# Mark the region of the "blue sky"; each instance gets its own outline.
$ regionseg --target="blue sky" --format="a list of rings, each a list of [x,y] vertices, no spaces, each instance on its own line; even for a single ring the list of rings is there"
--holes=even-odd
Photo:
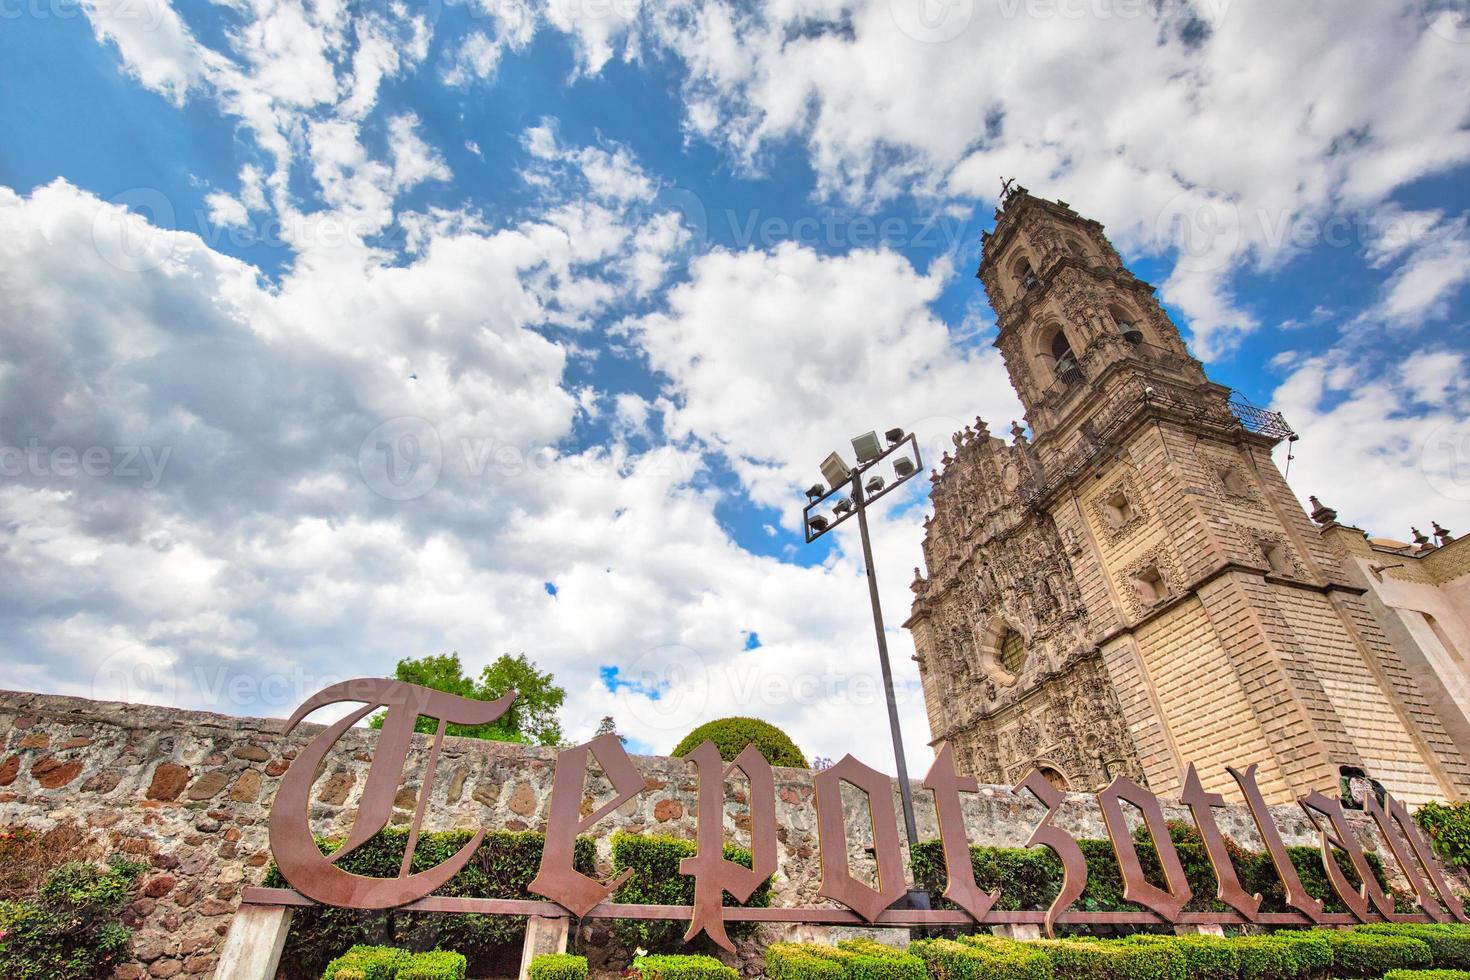
[[[1214,379],[1285,413],[1301,435],[1290,481],[1376,533],[1404,539],[1411,523],[1470,530],[1470,390],[1464,370],[1470,251],[1469,23],[1456,5],[1414,0],[1345,11],[1321,3],[1087,0],[814,0],[739,4],[605,0],[322,3],[47,0],[5,8],[0,42],[0,374],[0,542],[15,580],[0,603],[12,686],[281,716],[331,679],[387,671],[398,657],[457,649],[472,666],[524,650],[568,686],[567,732],[585,736],[609,713],[638,748],[661,751],[715,713],[756,713],[786,726],[810,755],[886,757],[860,567],[845,534],[805,547],[795,521],[817,461],[856,432],[896,425],[918,431],[930,456],[978,414],[1001,434],[1020,413],[992,344],[993,318],[973,273],[1003,175],[1103,221],[1137,274],[1153,283]],[[924,717],[902,629],[925,503],[917,491],[887,507],[874,533],[915,765],[926,759]]]

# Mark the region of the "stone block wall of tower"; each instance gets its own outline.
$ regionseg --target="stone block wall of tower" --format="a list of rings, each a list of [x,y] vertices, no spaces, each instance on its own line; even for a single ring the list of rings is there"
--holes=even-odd
[[[1018,428],[1012,445],[990,437],[983,422],[956,437],[956,452],[936,477],[925,549],[930,575],[916,580],[913,628],[934,738],[951,742],[978,777],[1013,779],[1039,764],[1076,790],[1090,788],[1121,772],[1144,778],[1156,792],[1176,792],[1189,762],[1197,763],[1208,790],[1228,790],[1227,764],[1257,763],[1266,798],[1283,802],[1316,789],[1335,793],[1344,768],[1365,770],[1407,801],[1470,796],[1470,767],[1441,715],[1442,692],[1424,687],[1413,651],[1402,648],[1335,548],[1309,520],[1270,458],[1274,437],[1247,429],[1227,406],[1229,391],[1209,382],[1148,286],[1128,273],[1098,226],[1059,202],[1039,201],[1022,190],[1009,198],[986,240],[980,274],[998,315],[1000,348],[1031,423],[1031,439]],[[1111,761],[1060,743],[1077,732],[1120,733]],[[1016,663],[1016,637],[1025,643],[1024,666],[1014,676],[999,668],[1003,645]],[[1098,687],[1108,691],[1099,707],[1087,702]]]

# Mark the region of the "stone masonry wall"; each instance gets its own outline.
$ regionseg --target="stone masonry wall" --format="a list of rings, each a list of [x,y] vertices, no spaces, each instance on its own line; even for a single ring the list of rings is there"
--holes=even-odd
[[[281,776],[318,728],[310,725],[282,738],[280,721],[0,690],[0,827],[48,828],[70,821],[92,834],[97,857],[118,850],[150,862],[153,868],[126,917],[135,931],[132,962],[118,970],[119,978],[209,977],[243,887],[259,883],[269,862],[266,819]],[[424,828],[544,829],[556,751],[466,739],[446,739]],[[648,790],[598,827],[601,863],[608,863],[610,833],[617,827],[693,838],[696,784],[692,764],[666,757],[634,757]],[[811,773],[803,770],[777,769],[780,861],[774,904],[813,904],[820,877]],[[341,740],[317,779],[311,812],[317,833],[342,834],[350,827],[378,733],[356,728]],[[1042,815],[1042,808],[995,785],[965,796],[967,830],[972,842],[1021,847]],[[1094,798],[1073,795],[1060,822],[1078,836],[1105,836]],[[393,822],[408,823],[430,740],[421,737],[405,767],[406,778]],[[1221,829],[1248,847],[1261,846],[1244,806],[1217,811]],[[869,829],[860,796],[845,797],[851,852],[859,864]],[[1276,820],[1289,844],[1314,844],[1315,835],[1299,809],[1277,808]],[[938,836],[931,797],[914,785],[921,838]],[[726,828],[739,841],[741,808],[732,792]],[[1391,855],[1366,828],[1361,835],[1397,876]],[[595,800],[607,790],[598,777],[589,781],[588,795]],[[1185,817],[1182,808],[1168,807],[1170,817]]]

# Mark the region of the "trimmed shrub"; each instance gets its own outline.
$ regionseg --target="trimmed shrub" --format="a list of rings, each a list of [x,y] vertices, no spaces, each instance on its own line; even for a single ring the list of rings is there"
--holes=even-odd
[[[391,947],[419,950],[450,948],[465,954],[470,969],[482,969],[493,964],[496,957],[516,948],[524,936],[525,918],[471,914],[414,913],[397,910],[363,911],[319,906],[295,910],[282,961],[284,975],[293,980],[319,977],[331,957],[356,945],[385,942]],[[433,894],[458,897],[521,899],[539,898],[525,888],[538,872],[545,836],[535,832],[490,832],[466,867]],[[349,873],[378,878],[397,878],[408,838],[407,828],[388,828],[336,864]],[[470,831],[424,832],[418,840],[411,869],[417,873],[441,863],[473,839]],[[580,873],[594,873],[595,847],[592,838],[582,837],[575,844],[574,865]],[[263,884],[272,887],[290,887],[272,865]],[[341,839],[318,839],[318,845],[327,855],[341,845]]]
[[[1435,923],[1431,924],[1411,923],[1378,923],[1356,926],[1355,931],[1367,933],[1404,936],[1421,941],[1430,947],[1433,968],[1470,970],[1470,925]]]
[[[765,952],[765,974],[768,980],[841,980],[845,975],[842,967],[835,957],[824,955],[822,950],[830,950],[836,954],[835,948],[785,942],[778,942],[770,945]]]
[[[839,941],[837,948],[839,954],[838,963],[844,971],[844,976],[853,980],[926,980],[927,972],[924,963],[916,956],[870,939],[857,938]]]
[[[1427,802],[1414,813],[1414,818],[1428,837],[1435,851],[1451,863],[1470,872],[1470,800],[1452,803]]]
[[[1206,935],[1189,935],[1173,936],[1149,934],[1137,934],[1121,941],[1136,944],[1169,946],[1175,948],[1183,956],[1189,980],[1235,980],[1239,972],[1239,958],[1230,940],[1219,937]],[[1324,946],[1327,962],[1331,961],[1330,954]]]
[[[1403,936],[1380,934],[1367,932],[1322,930],[1322,934],[1332,948],[1334,976],[1344,978],[1379,978],[1392,969],[1416,969],[1431,966],[1432,954],[1429,946],[1421,941]]]
[[[1089,940],[1043,940],[1034,943],[1050,960],[1057,980],[1082,980],[1099,977],[1109,980],[1187,980],[1185,956],[1174,945],[1160,943],[1146,944]]]
[[[630,868],[635,872],[615,893],[613,901],[620,903],[668,905],[692,905],[695,893],[695,878],[679,873],[681,859],[696,855],[697,847],[693,841],[668,836],[633,834],[619,830],[612,837],[612,859],[614,873]],[[682,939],[688,928],[687,922],[651,920],[618,920],[614,925],[614,936],[626,948],[644,948],[654,952],[713,951],[713,945],[704,934],[697,942],[686,945]],[[751,851],[726,842],[723,857],[750,868],[753,861]],[[744,907],[770,907],[772,882],[768,880],[758,887]],[[733,939],[753,935],[756,923],[726,923],[727,932]],[[722,903],[728,907],[741,906],[726,892]]]
[[[724,762],[732,762],[749,745],[754,744],[770,765],[809,769],[807,760],[788,735],[774,725],[759,719],[744,717],[731,717],[705,723],[692,731],[677,745],[671,754],[676,757],[685,757],[706,740],[714,742]]]
[[[1049,958],[1030,944],[1015,943],[1013,947],[992,946],[983,942],[975,943],[970,941],[987,937],[966,937],[963,942],[946,939],[924,939],[911,942],[908,951],[923,961],[932,980],[1051,980],[1055,975]]]
[[[131,932],[117,921],[147,865],[137,862],[116,859],[106,867],[87,862],[68,862],[50,870],[34,900],[0,903],[0,975],[9,980],[84,980],[107,975],[126,953]]]
[[[432,951],[415,954],[396,973],[396,980],[465,980],[467,965],[466,959],[461,953],[446,951]]]
[[[1287,944],[1296,963],[1297,976],[1328,976],[1334,964],[1333,948],[1323,930],[1283,930],[1272,934],[1271,938]]]
[[[330,961],[322,975],[322,980],[392,980],[397,976],[399,968],[407,963],[413,955],[407,951],[392,947],[356,945],[340,956]]]
[[[1435,969],[1421,970],[1398,969],[1389,971],[1385,975],[1384,980],[1470,980],[1470,972],[1450,969]]]
[[[642,980],[739,980],[738,972],[711,956],[703,955],[648,955],[635,958],[631,969]]]
[[[528,969],[529,980],[586,980],[588,973],[588,960],[583,956],[563,953],[539,955],[533,959]]]
[[[1299,975],[1302,971],[1290,942],[1274,936],[1241,936],[1232,940],[1232,946],[1238,958],[1240,980],[1291,980]]]

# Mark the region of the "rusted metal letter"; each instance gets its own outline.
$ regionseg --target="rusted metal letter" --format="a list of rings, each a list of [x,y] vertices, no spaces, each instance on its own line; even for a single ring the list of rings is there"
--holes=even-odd
[[[922,785],[934,795],[946,868],[947,883],[944,897],[966,911],[979,923],[999,899],[999,891],[982,892],[974,879],[974,869],[964,825],[960,797],[961,792],[978,792],[978,782],[975,778],[959,776],[955,769],[951,746],[945,742],[941,747]]]
[[[1137,903],[1156,912],[1169,922],[1177,921],[1179,914],[1192,896],[1192,890],[1186,878],[1157,796],[1120,774],[1097,796],[1122,876],[1125,900]],[[1168,888],[1162,889],[1146,881],[1122,807],[1124,800],[1138,808],[1153,842]]]
[[[1287,903],[1303,913],[1315,923],[1322,922],[1324,904],[1307,893],[1292,862],[1257,784],[1255,775],[1259,765],[1252,763],[1242,772],[1230,767],[1226,768],[1240,788],[1248,804],[1255,824],[1284,888]]]
[[[1380,805],[1375,795],[1369,792],[1364,798],[1364,808],[1374,819],[1403,873],[1414,888],[1418,903],[1429,917],[1438,922],[1449,921],[1450,916],[1461,922],[1468,922],[1464,905],[1445,881],[1435,856],[1405,807],[1390,795],[1386,796],[1386,806]],[[1405,841],[1425,873],[1422,878],[1404,847]],[[1437,902],[1429,889],[1430,884],[1439,897]],[[1449,912],[1448,917],[1440,906],[1440,901]]]
[[[575,870],[573,860],[576,837],[644,790],[644,782],[615,733],[610,733],[558,753],[553,785],[550,814],[541,864],[528,890],[556,902],[580,917],[607,898],[632,875],[632,868],[606,882],[598,881]],[[594,756],[616,794],[612,800],[584,818],[579,818],[589,761]]]
[[[1359,843],[1347,823],[1340,801],[1316,791],[1297,800],[1321,834],[1321,858],[1324,871],[1335,892],[1356,918],[1365,922],[1370,918],[1369,902],[1386,919],[1393,920],[1401,917],[1395,915],[1392,900],[1379,885]],[[1362,883],[1360,889],[1353,889],[1333,854],[1333,846],[1347,854]],[[1318,818],[1319,814],[1328,820],[1330,827],[1324,829]]]
[[[1217,882],[1216,899],[1239,911],[1248,921],[1256,921],[1263,898],[1260,894],[1248,895],[1240,883],[1226,844],[1213,815],[1213,808],[1226,805],[1221,794],[1206,793],[1200,781],[1193,763],[1188,766],[1181,802],[1189,807],[1202,838]]]
[[[1064,874],[1060,893],[1046,913],[1045,926],[1048,936],[1054,938],[1054,926],[1059,916],[1069,908],[1084,891],[1087,883],[1087,867],[1085,857],[1073,836],[1050,823],[1066,794],[1053,786],[1039,769],[1034,769],[1012,792],[1029,791],[1049,810],[1027,842],[1027,847],[1041,845],[1052,849],[1062,863]]]
[[[686,756],[698,766],[697,853],[680,861],[679,872],[695,878],[695,893],[691,923],[684,938],[687,943],[704,930],[720,946],[734,953],[735,947],[724,930],[723,893],[727,891],[739,902],[747,901],[753,892],[776,872],[778,866],[776,827],[774,773],[755,745],[748,745],[727,768],[714,742],[706,741]],[[724,859],[725,779],[736,769],[743,772],[749,784],[752,868]]]
[[[488,703],[384,678],[361,678],[329,686],[304,702],[284,725],[283,734],[291,733],[304,717],[323,706],[348,701],[366,701],[365,705],[327,728],[301,751],[285,774],[272,807],[269,826],[270,847],[281,874],[303,895],[328,905],[365,909],[391,908],[422,898],[446,882],[469,862],[484,837],[483,829],[452,857],[429,871],[408,874],[437,763],[446,723],[483,724],[496,720],[511,706],[515,692]],[[353,827],[344,846],[324,858],[313,838],[307,811],[311,787],[325,757],[343,734],[366,715],[384,706],[388,709]],[[387,825],[411,744],[416,720],[421,715],[439,719],[398,879],[367,878],[341,870],[333,864],[369,840]]]
[[[832,899],[848,907],[871,923],[887,908],[906,894],[907,888],[892,796],[891,778],[871,768],[846,754],[839,762],[814,776],[822,879],[817,896]],[[852,876],[848,857],[846,825],[841,796],[841,784],[844,780],[867,795],[879,886],[876,890]]]

